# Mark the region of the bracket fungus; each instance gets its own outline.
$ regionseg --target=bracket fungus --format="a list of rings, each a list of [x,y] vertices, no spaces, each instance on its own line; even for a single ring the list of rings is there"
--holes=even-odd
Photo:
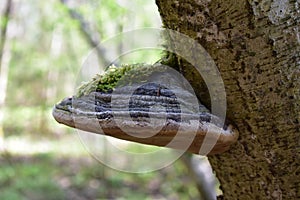
[[[207,153],[212,154],[220,153],[226,151],[237,139],[239,133],[230,126],[219,124],[219,118],[210,113],[198,100],[187,82],[175,72],[162,64],[158,63],[152,65],[143,64],[127,65],[120,67],[110,66],[103,75],[98,75],[89,82],[83,85],[78,89],[78,93],[72,97],[66,98],[54,106],[53,111],[53,115],[57,122],[61,123],[74,128],[99,134],[103,134],[125,140],[146,144],[179,149],[197,154],[203,154],[200,147],[206,142],[204,138],[211,138],[210,142],[213,141],[211,147]]]

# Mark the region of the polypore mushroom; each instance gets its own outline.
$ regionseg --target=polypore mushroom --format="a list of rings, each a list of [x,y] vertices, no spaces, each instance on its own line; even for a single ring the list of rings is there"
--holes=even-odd
[[[138,65],[125,65],[119,68],[113,66],[109,68],[104,75],[98,75],[88,83],[83,85],[75,96],[63,100],[54,107],[53,112],[53,116],[58,122],[77,129],[110,136],[125,140],[146,144],[185,150],[197,154],[212,154],[224,152],[237,140],[238,132],[230,126],[220,124],[220,119],[216,116],[212,115],[197,99],[185,80],[167,67],[158,63],[154,65],[136,64]],[[200,149],[206,145],[206,150]]]

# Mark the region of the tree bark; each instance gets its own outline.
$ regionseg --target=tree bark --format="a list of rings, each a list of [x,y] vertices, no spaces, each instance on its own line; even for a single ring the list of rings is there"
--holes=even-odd
[[[227,119],[237,127],[240,134],[238,142],[225,154],[208,157],[220,181],[224,199],[300,199],[300,181],[299,177],[300,169],[300,159],[299,155],[300,143],[300,37],[299,29],[300,19],[300,2],[293,0],[212,0],[155,0],[165,27],[183,33],[196,40],[204,47],[214,60],[220,72],[225,85],[227,100]],[[196,93],[203,102],[209,106],[209,99],[208,94],[201,78],[188,63],[176,57],[176,67],[189,80],[194,87]]]

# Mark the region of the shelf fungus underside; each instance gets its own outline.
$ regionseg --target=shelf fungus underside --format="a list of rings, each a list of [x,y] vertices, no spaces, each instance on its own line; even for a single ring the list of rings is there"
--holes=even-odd
[[[130,141],[146,144],[184,150],[201,155],[201,147],[206,138],[216,138],[211,147],[209,154],[221,153],[229,149],[230,145],[237,140],[238,134],[231,126],[224,126],[218,125],[219,118],[211,114],[196,98],[194,93],[184,85],[184,80],[165,67],[159,64],[151,65],[140,64],[138,65],[126,65],[118,68],[113,66],[107,69],[104,75],[98,75],[88,83],[80,87],[77,94],[71,97],[66,98],[54,106],[53,111],[53,115],[57,122],[61,123],[74,128],[95,133],[102,134]]]

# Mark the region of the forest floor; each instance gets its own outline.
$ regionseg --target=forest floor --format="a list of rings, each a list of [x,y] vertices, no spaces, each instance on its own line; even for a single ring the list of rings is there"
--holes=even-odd
[[[188,173],[180,161],[176,162],[172,165],[163,169],[154,172],[141,174],[135,174],[116,171],[105,166],[97,161],[87,154],[66,155],[55,152],[48,151],[34,153],[32,152],[26,152],[23,148],[22,153],[18,152],[5,151],[0,154],[0,199],[11,200],[78,200],[111,199],[198,199],[198,192],[193,181],[188,175]],[[29,148],[30,145],[24,148]]]

